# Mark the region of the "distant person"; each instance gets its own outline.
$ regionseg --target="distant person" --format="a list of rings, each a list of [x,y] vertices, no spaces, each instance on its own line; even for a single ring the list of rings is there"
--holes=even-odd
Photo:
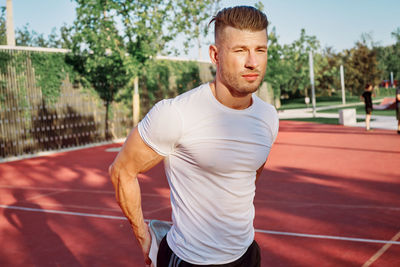
[[[366,119],[365,118],[366,125],[366,129],[367,131],[371,130],[370,125],[371,116],[373,108],[372,100],[373,92],[372,94],[373,88],[374,87],[370,84],[367,84],[363,93],[361,96],[361,97],[364,101],[365,105]]]
[[[200,86],[176,97],[158,102],[131,133],[109,170],[115,190],[118,203],[131,224],[134,234],[142,249],[146,264],[152,263],[149,257],[151,238],[151,234],[142,214],[140,191],[137,175],[164,161],[165,170],[169,185],[172,210],[172,227],[160,243],[157,260],[157,267],[172,266],[186,267],[195,266],[257,267],[261,265],[260,249],[254,238],[255,231],[253,223],[255,212],[253,200],[256,192],[255,184],[263,169],[273,143],[277,136],[279,122],[277,112],[273,106],[263,101],[254,94],[263,80],[267,65],[267,31],[268,21],[266,15],[255,8],[246,5],[221,10],[211,21],[215,27],[215,44],[209,46],[209,55],[216,68],[215,80]]]
[[[396,115],[398,122],[398,124],[397,133],[400,134],[400,85],[398,85],[396,89]]]

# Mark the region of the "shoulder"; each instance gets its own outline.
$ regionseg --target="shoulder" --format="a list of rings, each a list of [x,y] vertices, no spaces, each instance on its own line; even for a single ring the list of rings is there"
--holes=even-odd
[[[267,128],[269,128],[273,138],[274,142],[276,138],[278,133],[279,127],[279,117],[275,107],[274,106],[270,104],[265,102],[255,95],[253,95],[253,97],[255,108],[254,112],[258,117],[260,119],[267,125]]]
[[[204,84],[203,84],[184,93],[179,95],[172,99],[172,102],[177,105],[182,104],[189,102],[193,102],[197,101],[200,97],[205,95],[207,92],[207,88],[209,88],[209,87],[208,83]]]
[[[154,109],[167,114],[172,115],[174,115],[170,113],[179,113],[179,108],[183,106],[188,103],[192,103],[197,101],[202,93],[203,95],[204,93],[206,84],[204,84],[197,87],[177,96],[173,98],[168,99],[164,99],[155,104],[151,111]]]
[[[257,112],[261,112],[277,118],[278,116],[278,114],[275,107],[272,105],[264,101],[257,96],[255,95],[253,95],[254,105],[255,103]]]

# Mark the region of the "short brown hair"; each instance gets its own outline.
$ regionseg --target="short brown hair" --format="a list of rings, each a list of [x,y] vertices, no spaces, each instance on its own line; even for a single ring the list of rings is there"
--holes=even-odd
[[[253,7],[249,6],[237,6],[235,7],[225,8],[218,12],[212,19],[209,23],[209,25],[214,21],[214,32],[215,40],[217,40],[217,37],[226,26],[230,26],[237,29],[244,30],[257,31],[266,30],[268,26],[268,21],[267,17],[264,13],[257,9]]]

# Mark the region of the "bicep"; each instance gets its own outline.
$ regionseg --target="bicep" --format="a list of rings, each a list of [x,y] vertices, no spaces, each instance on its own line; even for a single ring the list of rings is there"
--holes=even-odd
[[[117,169],[131,176],[131,175],[135,176],[139,173],[144,172],[150,169],[156,165],[165,158],[156,152],[143,141],[136,126],[130,133],[121,150],[114,161],[111,167],[111,173],[113,172],[112,169]]]

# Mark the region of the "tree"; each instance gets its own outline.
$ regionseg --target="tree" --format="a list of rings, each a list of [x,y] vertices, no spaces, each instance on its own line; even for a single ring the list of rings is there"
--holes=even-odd
[[[400,26],[394,31],[392,33],[392,37],[396,39],[396,43],[392,45],[384,47],[378,47],[376,48],[379,67],[382,71],[381,80],[388,80],[390,77],[390,73],[393,72],[394,78],[396,80],[400,80]]]
[[[377,55],[377,50],[368,48],[365,42],[357,42],[355,47],[349,50],[345,50],[343,55],[344,67],[346,71],[345,79],[346,89],[349,89],[353,94],[360,95],[364,89],[365,85],[368,84],[378,85],[380,81],[381,72],[378,68]]]
[[[276,29],[274,26],[268,35],[268,64],[266,74],[264,79],[271,85],[274,92],[274,98],[280,97],[281,91],[285,89],[284,85],[286,84],[288,79],[291,79],[288,75],[287,61],[283,60],[283,48],[278,42],[278,37],[276,33]]]
[[[193,2],[185,0],[172,1],[160,0],[127,1],[111,0],[96,0],[90,1],[76,0],[78,6],[76,10],[77,16],[71,31],[73,33],[72,44],[73,55],[70,61],[93,87],[104,101],[106,106],[106,123],[108,119],[109,104],[113,102],[118,91],[126,86],[132,86],[135,77],[139,76],[146,63],[151,60],[165,48],[168,42],[174,39],[180,32],[190,37],[197,37],[199,32],[188,30],[193,28],[194,21],[188,19],[195,15],[197,24],[201,24],[205,17],[204,14],[213,1],[199,1]]]
[[[208,30],[208,25],[207,23],[211,15],[216,12],[219,8],[219,4],[220,0],[206,0],[196,1],[196,4],[191,3],[191,1],[185,0],[183,1],[178,1],[175,7],[177,16],[176,19],[179,24],[176,25],[178,29],[181,29],[182,33],[187,36],[193,36],[197,41],[197,45],[199,50],[199,54],[198,58],[201,59],[201,37],[207,36]],[[183,44],[186,52],[191,43],[192,38],[187,38]]]
[[[319,53],[315,54],[315,62],[314,67],[316,75],[315,74],[316,93],[322,95],[326,95],[331,96],[333,91],[341,88],[339,71],[340,65],[340,58],[338,54],[334,53],[333,49],[328,46],[320,55]]]
[[[97,92],[105,104],[106,113],[105,114],[105,137],[109,139],[109,130],[108,126],[110,106],[118,90],[126,85],[129,79],[126,62],[127,57],[122,38],[119,34],[115,22],[110,14],[112,6],[105,1],[77,1],[79,5],[76,11],[77,17],[74,26],[75,34],[72,39],[72,48],[73,54],[67,57],[68,62],[84,77],[84,82],[88,82]]]
[[[269,51],[269,59],[270,59],[268,68],[271,68],[268,72],[269,77],[266,78],[281,89],[281,92],[289,94],[289,96],[298,96],[303,95],[308,96],[308,90],[310,90],[309,71],[308,55],[309,51],[317,51],[319,48],[319,42],[316,37],[307,35],[304,29],[302,28],[299,39],[288,45],[280,46],[277,41],[275,30],[272,31],[269,37],[270,38]]]
[[[0,6],[0,45],[5,45],[7,44],[6,29],[5,9],[5,7],[4,6]]]
[[[16,32],[16,45],[19,46],[28,46],[43,47],[47,47],[47,43],[45,38],[43,34],[40,34],[35,31],[30,29],[29,23],[25,25],[24,25],[22,29],[17,29]]]
[[[29,23],[22,27],[22,29],[18,28],[16,30],[16,45],[21,46],[45,47],[54,48],[70,48],[71,44],[70,37],[67,35],[70,33],[70,29],[65,25],[61,27],[60,32],[61,37],[57,33],[57,28],[53,27],[51,34],[46,37],[41,33],[39,33],[31,29]]]

